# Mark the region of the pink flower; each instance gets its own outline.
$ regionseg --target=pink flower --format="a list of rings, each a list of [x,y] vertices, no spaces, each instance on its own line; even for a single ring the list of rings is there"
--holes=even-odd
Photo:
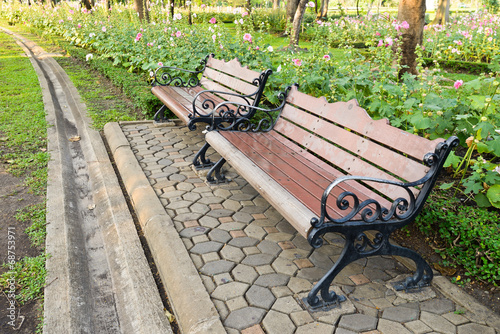
[[[379,40],[379,42],[377,46],[379,47],[384,45],[384,44],[383,40]]]
[[[215,43],[216,39],[216,35],[214,35],[216,34],[212,35],[212,38]]]
[[[161,67],[163,66],[163,63],[162,62],[158,62],[158,66]]]
[[[463,43],[459,40],[454,40],[454,43],[458,45],[462,45]]]
[[[214,17],[212,17],[209,22],[209,23],[214,24],[216,23],[216,18]]]
[[[393,44],[393,39],[390,37],[386,37],[385,40],[386,44],[387,42],[386,46],[392,46]]]
[[[428,37],[427,42],[433,42],[433,39],[429,38]]]
[[[181,31],[177,31],[175,35],[177,37],[181,37],[182,35]]]
[[[135,41],[139,41],[142,37],[143,36],[142,33],[138,33],[135,39]]]
[[[447,33],[446,36],[449,37],[450,37],[450,33]]]
[[[105,31],[107,30],[105,26],[103,26],[102,29],[103,32],[107,32]]]
[[[247,33],[245,34],[244,34],[243,38],[244,40],[249,42],[252,43],[252,38],[251,34]]]
[[[454,84],[454,88],[456,89],[460,88],[463,84],[463,80],[457,80]]]
[[[242,15],[242,17],[249,15],[249,13],[247,12],[243,12]]]
[[[307,3],[306,6],[307,7],[315,8],[313,7],[315,7],[315,3],[311,1]]]
[[[80,28],[82,27],[80,23],[78,23],[77,27]]]
[[[201,4],[201,8],[205,8],[207,6],[205,4]]]
[[[180,20],[182,19],[182,15],[180,13],[176,13],[173,17],[174,20]]]
[[[70,14],[74,14],[74,11],[70,9],[69,12]]]
[[[292,63],[293,62],[295,66],[301,66],[302,64],[301,60],[299,59],[292,59]]]
[[[327,61],[331,60],[330,59],[330,56],[328,55],[324,55],[323,58],[324,59]]]
[[[381,36],[381,35],[378,31],[377,33],[376,31],[375,36]]]
[[[490,42],[492,42],[493,38],[491,37],[490,36],[487,40]]]
[[[409,29],[409,23],[407,21],[404,21],[401,23],[401,27],[404,29]]]

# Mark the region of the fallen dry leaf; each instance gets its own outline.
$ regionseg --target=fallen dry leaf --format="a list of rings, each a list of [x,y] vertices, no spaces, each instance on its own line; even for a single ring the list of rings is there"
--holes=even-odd
[[[81,137],[77,135],[77,136],[70,137],[69,140],[69,141],[73,142],[80,141],[81,139]]]
[[[172,314],[167,310],[165,310],[165,313],[170,323],[173,323],[175,320],[175,316]]]

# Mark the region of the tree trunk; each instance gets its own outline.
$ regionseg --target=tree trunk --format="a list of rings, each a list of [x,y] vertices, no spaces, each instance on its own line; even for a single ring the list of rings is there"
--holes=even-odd
[[[296,13],[298,5],[300,0],[288,0],[286,4],[286,12],[287,22],[291,24],[293,23],[295,13]]]
[[[280,0],[273,0],[273,10],[277,10],[278,9],[280,4]]]
[[[173,19],[174,11],[174,0],[168,0],[167,3],[167,16],[171,18],[169,19]]]
[[[246,9],[249,15],[250,13],[251,15],[251,11],[252,7],[251,4],[251,0],[247,0],[246,3]]]
[[[317,19],[326,18],[327,18],[327,14],[328,10],[329,0],[321,0],[321,6],[319,11],[318,12]]]
[[[425,15],[426,7],[425,0],[401,0],[399,4],[397,20],[401,22],[405,21],[409,24],[409,28],[400,30],[404,33],[400,37],[402,44],[402,58],[401,65],[406,65],[407,67],[403,66],[399,73],[400,78],[404,73],[408,72],[417,76],[416,63],[416,55],[415,50],[417,45],[421,45],[423,40],[423,29],[425,22]]]
[[[438,7],[436,12],[436,16],[432,22],[431,24],[434,25],[438,24],[440,25],[444,25],[444,24],[449,22],[449,20],[450,0],[439,0]]]
[[[301,22],[305,11],[308,0],[300,0],[296,11],[293,20],[291,33],[290,38],[290,48],[297,49],[298,47],[300,31]]]
[[[92,4],[90,0],[82,0],[83,4],[87,10],[91,10],[92,8]]]
[[[139,15],[139,19],[142,23],[144,21],[149,22],[149,13],[147,9],[147,0],[134,0],[134,7],[136,11]]]

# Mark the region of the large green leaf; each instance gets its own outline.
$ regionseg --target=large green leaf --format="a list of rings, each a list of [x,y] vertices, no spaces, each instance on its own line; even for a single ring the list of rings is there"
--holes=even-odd
[[[493,206],[497,208],[500,208],[500,184],[496,184],[498,185],[494,185],[489,188],[486,195]]]

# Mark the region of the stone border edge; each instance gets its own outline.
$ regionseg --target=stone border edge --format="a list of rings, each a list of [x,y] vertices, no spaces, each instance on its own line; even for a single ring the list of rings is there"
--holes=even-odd
[[[140,224],[150,249],[171,303],[178,323],[182,333],[226,333],[216,309],[175,227],[173,223],[146,177],[118,123],[114,122],[105,125],[104,133],[117,167],[136,212]]]

